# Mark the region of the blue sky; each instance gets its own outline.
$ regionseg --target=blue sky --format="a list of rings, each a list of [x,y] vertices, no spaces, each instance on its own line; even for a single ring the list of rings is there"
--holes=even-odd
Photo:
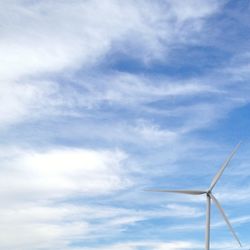
[[[201,1],[195,0],[145,1],[99,1],[95,0],[49,1],[14,0],[0,2],[0,55],[0,148],[1,173],[0,178],[0,250],[163,250],[204,249],[205,197],[197,197],[142,192],[148,188],[207,188],[214,175],[228,154],[239,141],[244,142],[214,191],[231,221],[245,249],[249,248],[250,205],[249,165],[250,85],[249,42],[250,34],[249,1]],[[212,249],[239,249],[215,207],[212,209]]]

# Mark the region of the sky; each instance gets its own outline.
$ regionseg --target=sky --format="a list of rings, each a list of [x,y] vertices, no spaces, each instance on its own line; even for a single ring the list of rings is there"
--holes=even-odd
[[[221,0],[217,1],[183,0],[129,0],[125,1],[113,0],[61,0],[55,1],[11,0],[0,2],[0,199],[0,250],[163,250],[204,249],[205,207],[205,198],[163,193],[150,193],[143,190],[152,188],[179,189],[207,189],[220,166],[238,142],[242,140],[242,145],[215,188],[214,193],[222,205],[245,249],[249,249],[250,206],[250,141],[250,42],[250,1]],[[216,207],[212,204],[212,224],[211,233],[212,249],[238,250],[238,244],[232,237]]]

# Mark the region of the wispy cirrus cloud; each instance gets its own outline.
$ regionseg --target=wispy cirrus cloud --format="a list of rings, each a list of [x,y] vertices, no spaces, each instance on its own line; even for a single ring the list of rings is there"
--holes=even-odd
[[[122,4],[115,1],[110,1],[101,4],[94,1],[81,2],[76,0],[70,4],[63,1],[59,3],[45,3],[41,2],[35,3],[14,1],[7,4],[2,2],[1,28],[4,38],[1,43],[0,48],[2,58],[1,73],[2,90],[7,97],[6,92],[12,92],[8,99],[12,100],[12,106],[2,99],[2,106],[5,106],[5,113],[12,113],[12,118],[4,116],[7,121],[15,121],[28,118],[28,114],[32,113],[29,108],[34,105],[41,105],[40,109],[44,108],[41,104],[54,97],[53,93],[58,88],[57,84],[51,84],[47,90],[43,82],[29,80],[28,87],[25,78],[30,77],[41,79],[43,74],[70,71],[83,68],[90,68],[99,62],[113,47],[121,47],[130,44],[129,50],[139,51],[138,58],[155,58],[159,57],[160,51],[165,49],[186,37],[185,43],[189,42],[188,38],[201,29],[204,18],[215,12],[220,6],[214,1],[209,4],[200,4],[196,1],[191,1],[189,5],[179,2],[165,2],[162,6],[160,2],[151,3],[147,1],[141,1],[137,3],[127,2]],[[132,93],[144,96],[141,86],[132,83],[124,85],[118,78],[119,85],[123,88],[123,92],[132,88]],[[120,94],[121,89],[117,91],[109,89],[106,95],[106,101],[115,100]],[[200,10],[199,14],[193,11],[191,6],[198,6]],[[173,33],[172,23],[179,27]],[[181,7],[185,9],[184,14],[177,11]],[[37,90],[32,92],[28,95],[27,88]],[[8,11],[12,12],[11,20],[8,15]],[[38,101],[37,96],[44,96]],[[196,25],[185,25],[191,22]],[[88,96],[89,100],[94,96]],[[150,91],[148,87],[145,91]]]
[[[101,4],[97,1],[88,1],[83,3],[80,1],[75,1],[70,4],[64,1],[56,3],[47,3],[39,2],[35,4],[30,2],[22,2],[14,1],[10,3],[2,3],[2,23],[4,23],[1,29],[4,35],[4,39],[0,48],[5,62],[1,70],[1,75],[10,78],[25,75],[34,75],[34,73],[51,72],[64,69],[68,67],[79,67],[78,64],[89,66],[110,50],[113,43],[126,41],[136,45],[142,45],[143,51],[148,50],[152,56],[158,55],[157,51],[161,48],[165,47],[165,44],[175,44],[177,39],[182,40],[185,36],[187,44],[190,36],[202,28],[203,19],[216,12],[220,5],[215,1],[200,4],[198,1],[191,1],[187,4],[180,1],[173,2],[168,0],[164,3],[157,2],[153,3],[146,1],[119,3],[116,1],[109,1]],[[12,18],[10,19],[7,12],[12,11]],[[199,13],[193,10],[199,5]],[[176,25],[179,28],[173,29],[172,24]],[[137,39],[129,39],[129,34]],[[26,28],[20,30],[21,26]],[[185,25],[191,23],[195,25],[187,25]],[[185,10],[184,12],[179,9]],[[103,18],[109,16],[109,18]]]

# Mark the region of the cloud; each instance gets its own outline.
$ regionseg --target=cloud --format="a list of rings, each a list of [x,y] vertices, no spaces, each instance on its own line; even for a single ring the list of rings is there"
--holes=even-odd
[[[5,209],[1,208],[1,226],[0,249],[21,249],[19,248],[28,249],[63,249],[72,239],[76,239],[81,237],[88,232],[88,223],[81,219],[74,208],[75,207],[68,207],[63,205],[57,206],[56,205],[50,206],[46,206],[42,204],[35,204],[29,203],[25,205],[19,206],[13,208],[9,207]]]
[[[39,1],[35,3],[28,1],[14,1],[6,3],[1,3],[1,32],[3,36],[0,45],[1,60],[0,71],[0,95],[4,97],[0,106],[6,107],[0,110],[0,115],[2,119],[2,127],[34,117],[34,113],[41,114],[41,110],[57,106],[64,99],[54,95],[61,83],[45,83],[48,79],[50,73],[64,75],[72,74],[75,70],[90,69],[100,63],[110,51],[115,49],[126,50],[128,55],[132,53],[144,61],[166,56],[164,51],[168,50],[179,41],[188,43],[190,37],[194,37],[198,26],[200,31],[204,19],[217,11],[221,6],[215,1],[202,4],[192,0],[187,5],[179,1],[153,2],[147,1],[127,1],[123,3],[116,1],[110,1],[103,3],[96,1],[75,1],[71,2],[61,1],[56,3]],[[133,82],[123,84],[124,79],[116,79],[121,87],[117,90],[109,88],[103,100],[112,102],[122,98],[124,103],[125,99],[122,95],[128,93],[132,90],[132,95],[145,96],[152,90],[155,96],[161,93],[152,87],[143,90],[143,85]],[[85,99],[85,106],[92,101],[93,95],[85,97],[80,96]],[[162,90],[174,93],[177,91],[170,86]],[[136,99],[129,97],[126,102],[134,101]],[[199,11],[193,11],[197,5],[199,6]],[[29,108],[34,106],[38,108],[34,110]],[[95,93],[95,98],[101,93]],[[49,107],[43,107],[45,102]],[[186,86],[189,90],[193,86]],[[56,113],[54,109],[49,112]],[[9,12],[13,13],[10,18]]]
[[[85,105],[90,107],[95,107],[105,103],[112,105],[121,105],[129,107],[137,107],[141,105],[166,99],[166,101],[170,98],[187,98],[191,96],[213,94],[218,93],[218,89],[208,84],[203,83],[196,79],[189,81],[174,80],[166,77],[154,76],[146,76],[130,73],[112,72],[110,75],[96,75],[79,81],[77,82],[85,87],[88,91],[82,92],[83,96],[86,92],[86,95],[84,99],[80,96],[78,99],[85,100],[81,102],[78,101],[79,104]]]
[[[132,36],[131,43],[135,39],[137,44],[154,53],[161,48],[161,39],[167,39],[167,44],[172,43],[176,43],[176,38],[182,36],[183,30],[177,30],[178,34],[171,34],[172,27],[168,27],[170,23],[176,23],[184,25],[187,21],[194,22],[198,22],[202,19],[212,14],[219,8],[219,4],[214,1],[202,4],[197,1],[191,1],[187,4],[184,4],[180,1],[169,1],[162,3],[159,1],[152,3],[148,1],[140,1],[136,3],[129,1],[122,3],[118,1],[110,1],[103,3],[96,1],[74,1],[69,3],[66,1],[61,1],[56,3],[39,1],[35,3],[27,2],[14,1],[1,4],[2,13],[1,17],[3,40],[0,47],[1,54],[3,59],[0,74],[4,79],[7,77],[11,79],[25,75],[32,75],[44,72],[51,72],[73,67],[78,67],[85,65],[89,66],[94,63],[110,50],[114,42],[122,42],[123,39],[128,43],[129,36]],[[187,34],[192,32],[194,28],[189,25]],[[196,5],[199,5],[199,11],[193,11]],[[11,20],[8,15],[8,11],[13,13]],[[179,12],[181,8],[185,12]]]
[[[184,2],[179,0],[175,1],[174,0],[172,7],[173,11],[180,21],[182,22],[186,20],[189,20],[203,18],[212,14],[216,13],[221,4],[219,4],[214,1],[203,3],[199,1],[195,0],[188,1]],[[198,9],[200,11],[194,11]]]
[[[13,81],[9,81],[5,82],[0,82],[0,115],[0,128],[3,129],[8,126],[17,123],[21,121],[40,117],[43,110],[48,99],[54,92],[53,85],[49,82],[41,82],[37,83],[33,82],[31,83],[27,81],[21,83]],[[49,102],[46,104],[49,105]]]
[[[62,148],[44,152],[23,151],[9,162],[3,164],[1,179],[2,183],[1,193],[7,196],[16,192],[15,195],[30,196],[35,197],[38,195],[40,199],[58,197],[63,197],[76,194],[83,195],[97,195],[109,193],[116,190],[119,190],[131,184],[129,180],[126,176],[126,171],[122,169],[127,156],[122,151],[97,151],[85,149],[71,148]],[[3,180],[9,180],[5,183]]]
[[[120,206],[91,204],[86,198],[91,197],[107,197],[130,187],[134,184],[126,168],[127,154],[118,150],[95,150],[79,148],[61,148],[39,151],[15,148],[1,149],[1,159],[2,163],[0,193],[1,198],[0,213],[1,230],[0,243],[0,249],[37,249],[67,249],[73,241],[96,238],[110,237],[110,235],[119,235],[123,229],[141,221],[167,217],[179,216],[182,210],[182,216],[200,216],[200,211],[187,206],[181,206],[173,204],[156,211],[152,210],[148,211],[124,208]],[[78,200],[77,204],[73,200]]]
[[[93,226],[88,220],[92,218],[103,218],[114,217],[117,213],[120,215],[124,212],[112,208],[96,209],[91,206],[81,205],[74,205],[69,201],[62,202],[62,200],[73,199],[86,199],[86,197],[104,196],[129,187],[132,183],[125,169],[125,163],[128,156],[124,152],[117,150],[112,151],[104,150],[94,151],[96,150],[77,148],[61,148],[37,152],[30,150],[23,150],[16,148],[2,150],[1,160],[2,164],[1,173],[1,188],[0,195],[2,201],[0,207],[1,214],[0,218],[1,224],[0,249],[41,249],[62,249],[69,244],[72,240],[86,236],[91,232],[96,232]],[[122,223],[132,222],[130,220]]]
[[[198,213],[194,214],[194,211],[199,212],[199,211],[186,206],[182,206],[170,205],[166,208],[157,211],[128,209],[120,207],[90,204],[86,201],[79,201],[75,204],[69,201],[51,200],[50,196],[44,197],[38,196],[31,200],[31,196],[27,202],[22,201],[18,203],[15,201],[15,206],[10,206],[10,203],[6,204],[6,199],[1,203],[0,210],[1,214],[0,219],[1,224],[0,249],[18,249],[21,247],[25,249],[70,249],[71,241],[86,241],[96,239],[100,239],[117,236],[125,229],[141,221],[149,220],[156,217],[160,218],[180,216],[180,210],[185,211],[182,217],[191,216],[199,216]],[[150,247],[150,242],[144,245]]]
[[[199,242],[195,241],[174,241],[170,242],[158,241],[132,241],[130,242],[126,242],[118,244],[109,245],[102,247],[95,248],[95,249],[102,250],[109,250],[107,249],[115,250],[119,249],[126,250],[138,250],[142,248],[148,250],[171,250],[192,249],[199,249],[199,250],[204,248],[204,243]],[[225,249],[232,250],[236,249],[234,246],[235,244],[231,242],[225,241],[227,242],[220,241],[222,242],[216,242],[212,244],[213,249]],[[83,247],[81,248],[76,248],[76,250],[93,250],[94,248]]]
[[[142,248],[147,250],[151,249],[156,250],[172,250],[191,249],[200,249],[201,245],[199,243],[195,243],[182,241],[169,242],[169,243],[153,241],[139,242],[141,241],[136,241],[134,242],[128,242],[115,244],[96,248],[99,250],[105,250],[110,249],[114,250],[118,249],[127,250],[138,250]],[[78,250],[91,250],[94,248],[83,248],[85,247],[77,249]]]

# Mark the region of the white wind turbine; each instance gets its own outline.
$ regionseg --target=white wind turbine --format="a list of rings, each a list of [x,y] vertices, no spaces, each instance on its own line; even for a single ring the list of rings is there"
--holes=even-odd
[[[239,239],[233,229],[223,209],[218,201],[212,193],[212,191],[215,186],[223,173],[225,169],[228,165],[230,161],[238,149],[240,145],[240,142],[234,149],[229,156],[222,165],[221,167],[213,179],[210,186],[207,191],[201,190],[159,190],[155,189],[151,190],[147,190],[145,191],[156,192],[161,192],[176,193],[192,195],[201,195],[205,194],[207,198],[206,222],[205,239],[205,250],[209,250],[210,248],[210,218],[211,204],[211,200],[213,201],[220,212],[233,236],[237,241],[241,247],[243,247],[242,246]]]

